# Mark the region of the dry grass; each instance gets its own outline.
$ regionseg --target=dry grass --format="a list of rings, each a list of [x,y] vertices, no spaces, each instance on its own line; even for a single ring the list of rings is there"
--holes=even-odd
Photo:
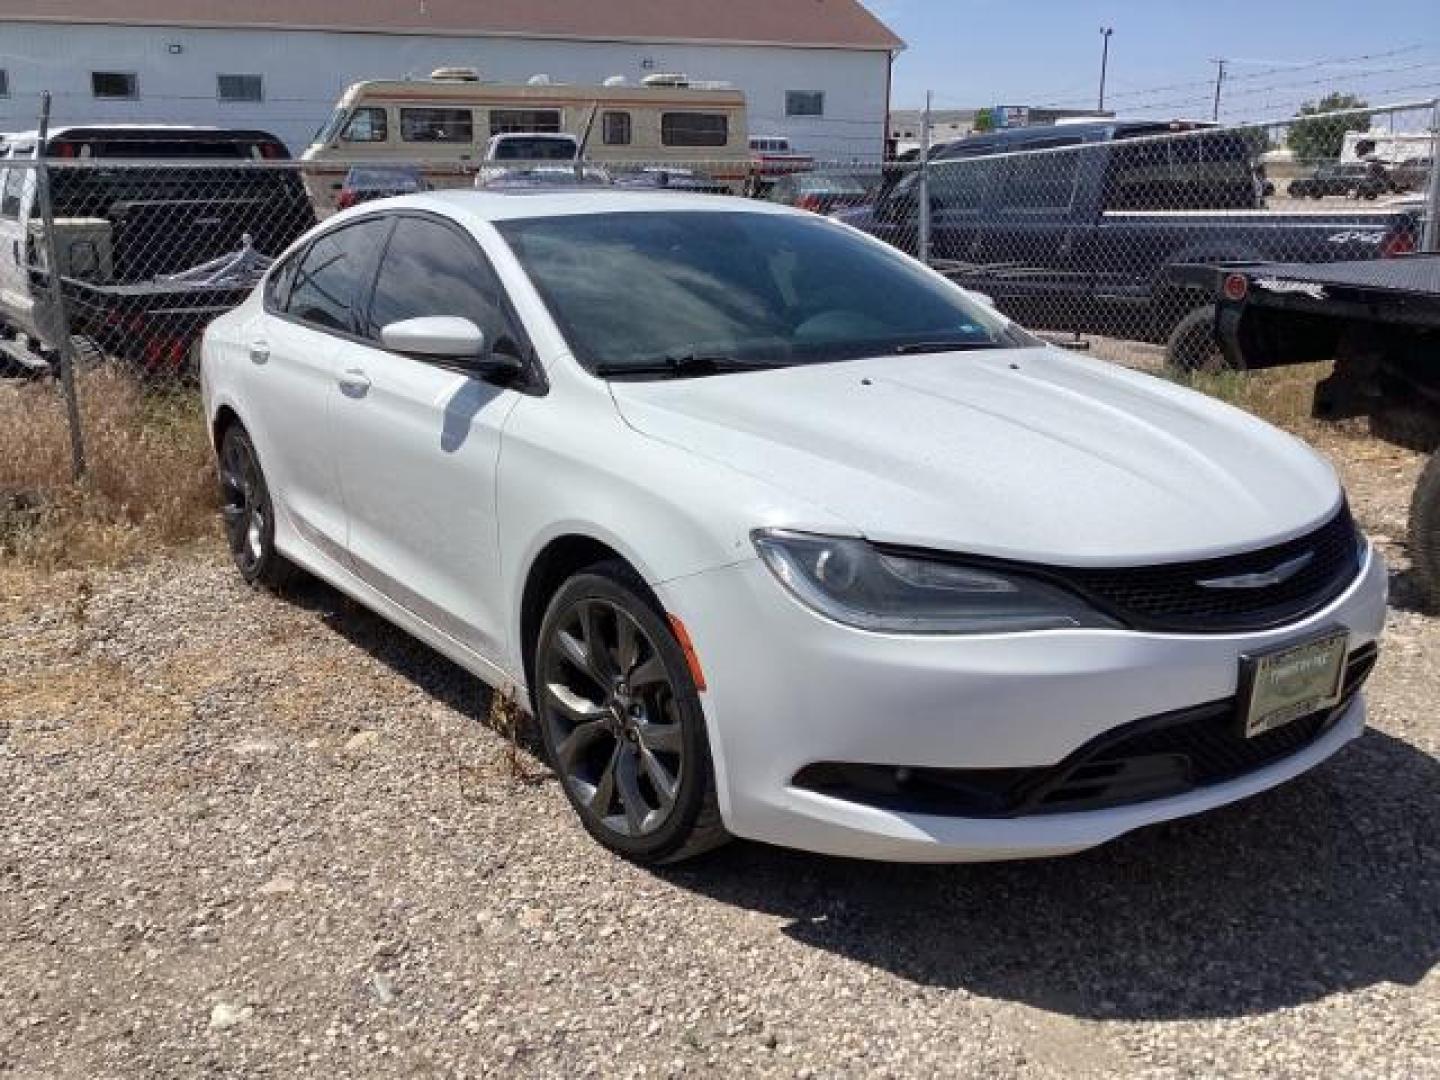
[[[146,383],[111,368],[99,368],[80,375],[79,390],[89,471],[82,482],[72,482],[69,435],[60,390],[54,382],[0,385],[0,556],[43,569],[117,564],[158,547],[174,547],[216,534],[216,482],[199,400],[194,388]]]
[[[1339,423],[1316,420],[1311,414],[1313,396],[1316,383],[1330,374],[1331,364],[1320,363],[1277,368],[1254,372],[1234,372],[1175,374],[1165,371],[1164,375],[1180,384],[1231,404],[1312,442],[1321,443],[1367,437],[1369,432],[1363,422]]]

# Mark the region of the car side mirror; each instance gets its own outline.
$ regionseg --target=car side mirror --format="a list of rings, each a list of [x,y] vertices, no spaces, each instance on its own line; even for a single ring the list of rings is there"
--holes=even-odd
[[[382,328],[380,335],[383,346],[394,352],[440,363],[478,377],[499,381],[513,377],[522,371],[524,362],[517,356],[492,350],[482,330],[467,318],[450,316],[429,316],[393,322]]]

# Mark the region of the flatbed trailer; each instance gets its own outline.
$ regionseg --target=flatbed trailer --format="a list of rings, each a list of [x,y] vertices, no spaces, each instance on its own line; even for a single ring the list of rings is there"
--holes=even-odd
[[[1390,259],[1322,264],[1240,263],[1177,268],[1176,275],[1192,286],[1206,288],[1216,299],[1215,333],[1228,367],[1249,370],[1333,360],[1334,371],[1316,386],[1312,408],[1316,418],[1335,420],[1365,416],[1378,437],[1431,455],[1416,487],[1410,512],[1410,535],[1416,573],[1433,603],[1440,604],[1440,254],[1419,254]]]

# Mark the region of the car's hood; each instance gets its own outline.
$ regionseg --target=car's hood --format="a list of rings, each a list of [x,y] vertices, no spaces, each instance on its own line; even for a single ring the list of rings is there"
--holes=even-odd
[[[825,509],[871,540],[1012,558],[1084,565],[1202,558],[1290,538],[1329,518],[1342,496],[1329,463],[1299,441],[1231,407],[1154,378],[1048,348],[890,357],[679,380],[612,383],[612,393],[623,416],[637,431],[759,478]]]

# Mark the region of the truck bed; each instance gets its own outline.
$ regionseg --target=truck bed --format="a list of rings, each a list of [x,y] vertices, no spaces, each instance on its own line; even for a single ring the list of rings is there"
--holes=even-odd
[[[1391,259],[1330,263],[1265,263],[1243,267],[1246,273],[1258,286],[1258,279],[1297,284],[1312,284],[1330,288],[1353,289],[1390,294],[1399,294],[1433,301],[1440,307],[1440,254],[1424,254]]]

